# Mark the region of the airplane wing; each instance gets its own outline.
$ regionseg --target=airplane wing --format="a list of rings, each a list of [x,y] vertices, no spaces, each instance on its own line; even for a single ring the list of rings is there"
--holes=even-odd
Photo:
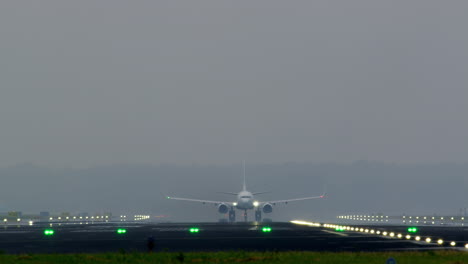
[[[203,200],[195,199],[183,198],[167,196],[166,198],[169,199],[173,200],[177,200],[193,202],[197,202],[205,204],[212,204],[216,205],[224,203],[225,204],[231,204],[234,202],[219,201]]]
[[[269,203],[274,205],[283,203],[286,204],[290,202],[300,201],[305,200],[314,199],[318,199],[325,198],[325,193],[324,195],[309,197],[297,198],[293,199],[281,200],[272,201],[262,202],[263,203]]]

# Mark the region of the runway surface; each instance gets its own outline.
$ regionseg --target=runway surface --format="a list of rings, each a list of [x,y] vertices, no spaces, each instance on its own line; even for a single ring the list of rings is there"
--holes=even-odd
[[[29,226],[9,226],[0,228],[0,251],[7,253],[64,253],[87,252],[146,251],[146,244],[149,236],[154,236],[157,251],[209,251],[232,250],[277,251],[296,250],[327,251],[365,251],[420,250],[454,248],[449,246],[448,241],[457,241],[457,246],[463,248],[468,237],[468,230],[463,227],[422,227],[417,231],[423,240],[427,237],[432,237],[432,243],[397,238],[360,232],[338,232],[333,229],[323,227],[313,227],[288,223],[205,223],[177,224],[173,223],[165,224],[110,223],[89,225],[69,224],[55,225],[50,228],[48,224]],[[405,236],[407,227],[403,226],[372,226],[376,230],[392,230],[392,232],[400,232]],[[54,229],[54,235],[46,236],[43,231],[47,228]],[[439,238],[444,238],[444,245],[438,245],[435,241]],[[189,228],[199,228],[199,233],[191,233]],[[118,228],[125,229],[126,233],[120,234],[116,233]],[[262,232],[263,227],[271,227],[271,232]]]

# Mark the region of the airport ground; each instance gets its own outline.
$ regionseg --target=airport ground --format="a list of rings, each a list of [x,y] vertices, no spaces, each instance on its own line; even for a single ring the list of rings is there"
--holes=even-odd
[[[293,264],[310,263],[333,264],[339,263],[354,264],[372,264],[393,263],[406,264],[455,264],[468,263],[468,255],[462,252],[456,251],[436,251],[414,252],[360,252],[356,253],[348,252],[341,253],[325,252],[296,251],[276,252],[269,251],[265,252],[229,251],[223,252],[191,252],[187,253],[177,252],[137,253],[110,253],[88,254],[44,254],[10,255],[0,255],[0,263],[5,264],[42,264],[46,263],[50,264],[57,263],[79,264],[122,263],[129,263],[133,264],[138,263],[254,263]]]
[[[271,251],[275,252],[292,251],[340,252],[368,252],[450,250],[466,251],[465,246],[468,240],[468,230],[463,227],[420,227],[416,233],[408,233],[407,226],[374,225],[370,226],[337,226],[330,224],[323,224],[303,222],[294,224],[289,222],[259,223],[254,222],[246,223],[178,223],[157,224],[149,223],[124,223],[82,224],[54,224],[52,227],[47,223],[30,226],[6,226],[0,229],[0,251],[9,254],[54,253],[91,253],[114,252],[147,252],[148,237],[154,237],[155,251],[162,252],[195,252],[218,251]]]

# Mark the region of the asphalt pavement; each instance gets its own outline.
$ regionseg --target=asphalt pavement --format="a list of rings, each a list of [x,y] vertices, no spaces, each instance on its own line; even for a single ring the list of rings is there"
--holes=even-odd
[[[356,231],[344,230],[337,231],[333,228],[299,225],[286,222],[260,223],[167,223],[163,224],[155,223],[123,223],[89,224],[54,224],[52,227],[47,223],[30,226],[8,226],[0,227],[0,251],[16,254],[25,253],[79,253],[147,251],[147,245],[149,237],[153,237],[156,251],[210,251],[233,250],[278,251],[301,250],[314,251],[349,251],[353,252],[362,251],[393,251],[447,249],[463,249],[468,236],[468,230],[463,227],[422,227],[418,229],[417,234],[412,234],[412,239],[406,239],[407,231],[407,226],[372,226],[373,234],[358,230],[363,227],[356,226]],[[440,238],[445,239],[442,245],[435,243]],[[450,241],[456,241],[456,247],[449,246]],[[430,244],[424,241],[428,236],[432,238]],[[414,240],[415,236],[420,236],[421,241]],[[395,235],[389,237],[390,231]],[[397,234],[403,234],[399,239]]]

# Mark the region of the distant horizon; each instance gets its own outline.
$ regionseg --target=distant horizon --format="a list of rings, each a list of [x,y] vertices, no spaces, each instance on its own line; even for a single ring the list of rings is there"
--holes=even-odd
[[[34,167],[52,169],[87,169],[101,167],[126,166],[143,166],[158,167],[162,166],[179,167],[188,167],[193,166],[208,167],[223,167],[242,166],[242,161],[238,162],[217,164],[213,163],[174,163],[166,162],[156,163],[144,162],[140,163],[136,162],[127,162],[109,163],[97,164],[86,166],[49,166],[49,165],[32,162],[22,162],[10,165],[0,166],[0,169],[19,167],[25,167],[29,166]],[[350,165],[362,163],[386,165],[399,166],[415,166],[438,165],[468,165],[468,161],[464,162],[452,162],[448,161],[432,162],[410,162],[406,163],[402,162],[390,162],[378,160],[356,160],[351,162],[325,161],[320,162],[308,161],[295,161],[273,162],[246,162],[246,166],[252,165],[256,166],[261,165],[280,165],[295,164],[332,165]]]

